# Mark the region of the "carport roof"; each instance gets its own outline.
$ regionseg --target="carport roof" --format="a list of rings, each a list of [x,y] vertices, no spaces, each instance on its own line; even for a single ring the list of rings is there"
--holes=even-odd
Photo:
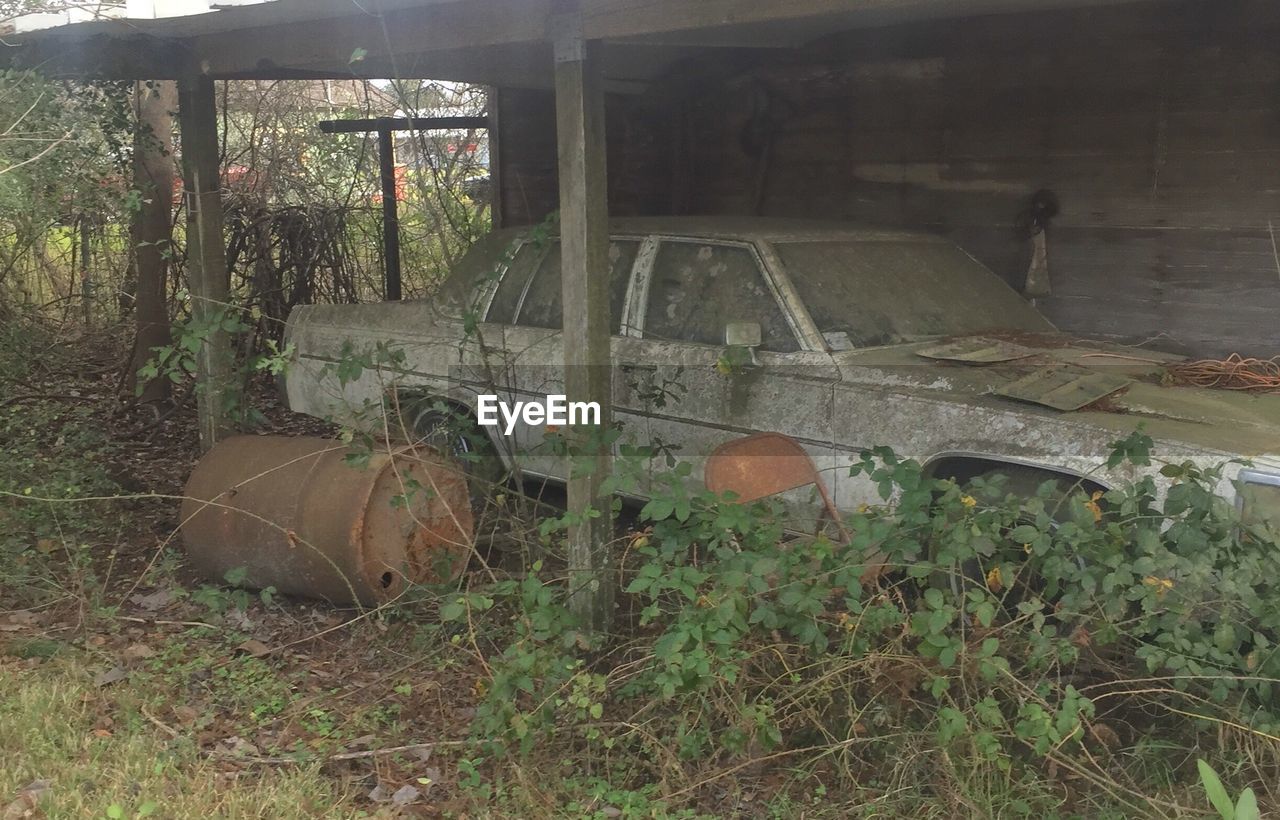
[[[216,79],[244,79],[417,77],[515,87],[551,87],[553,68],[550,39],[563,0],[273,0],[180,17],[94,20],[5,37],[7,53],[0,52],[0,61],[16,67],[38,68],[50,75],[115,79],[167,79],[198,70]],[[642,86],[676,62],[709,48],[769,49],[797,47],[831,32],[920,20],[1060,8],[1124,4],[1135,0],[654,0],[581,0],[583,36],[603,42],[604,75],[615,87]]]

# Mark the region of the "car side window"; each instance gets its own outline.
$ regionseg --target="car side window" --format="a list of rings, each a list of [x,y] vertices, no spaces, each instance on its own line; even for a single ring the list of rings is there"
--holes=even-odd
[[[561,251],[558,240],[550,246],[538,269],[514,324],[532,327],[558,329],[562,328]],[[609,250],[610,274],[609,296],[612,334],[618,334],[624,302],[632,268],[639,250],[639,241],[622,239],[611,242]]]
[[[532,242],[525,242],[517,250],[495,293],[487,315],[487,321],[502,324],[511,324],[533,274],[546,249],[545,245]]]
[[[763,351],[794,352],[800,349],[798,342],[763,274],[753,253],[743,246],[683,241],[663,241],[653,265],[645,323],[645,337],[693,342],[711,345],[723,345],[726,324],[733,322],[756,322],[761,326]]]

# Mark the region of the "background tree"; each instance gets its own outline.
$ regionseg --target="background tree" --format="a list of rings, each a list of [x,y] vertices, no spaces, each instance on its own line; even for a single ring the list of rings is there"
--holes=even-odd
[[[143,403],[163,401],[169,397],[170,380],[156,376],[139,385],[137,373],[152,358],[154,349],[169,344],[171,340],[167,295],[168,273],[174,250],[172,238],[174,181],[173,142],[173,115],[177,102],[176,85],[169,81],[135,84],[133,103],[135,120],[132,169],[133,188],[130,193],[133,218],[130,237],[133,245],[132,296],[136,325],[130,365],[126,374],[126,382],[131,392],[135,387]],[[130,294],[126,291],[126,310]]]

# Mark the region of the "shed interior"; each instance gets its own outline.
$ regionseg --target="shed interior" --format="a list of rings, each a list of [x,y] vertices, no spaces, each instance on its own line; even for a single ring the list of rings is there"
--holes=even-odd
[[[1051,294],[1038,304],[1065,330],[1193,354],[1273,354],[1280,346],[1280,263],[1275,224],[1280,218],[1280,10],[1269,0],[798,0],[784,4],[762,0],[586,0],[576,5],[557,0],[278,0],[188,17],[83,23],[22,35],[9,50],[9,62],[65,75],[134,78],[176,77],[195,71],[218,78],[430,76],[492,85],[498,210],[505,225],[534,224],[559,206],[552,39],[563,12],[579,8],[583,38],[596,42],[607,102],[609,207],[617,215],[736,214],[831,218],[943,233],[1019,288],[1032,258],[1026,211],[1036,191],[1051,190],[1061,208],[1046,234]]]

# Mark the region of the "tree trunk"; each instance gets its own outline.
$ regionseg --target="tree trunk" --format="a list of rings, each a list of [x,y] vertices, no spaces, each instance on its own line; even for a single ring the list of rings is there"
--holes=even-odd
[[[134,137],[133,188],[140,193],[140,204],[133,217],[131,232],[134,248],[135,311],[137,328],[127,384],[132,391],[138,388],[137,372],[152,356],[153,349],[171,343],[170,322],[166,301],[169,264],[172,257],[172,211],[175,174],[173,156],[173,114],[177,106],[177,86],[172,80],[135,83],[136,128]],[[144,402],[164,401],[169,397],[170,380],[161,375],[141,385],[140,400]]]
[[[184,184],[187,210],[187,270],[192,303],[193,326],[201,332],[203,339],[196,357],[197,373],[196,395],[201,447],[206,452],[234,430],[234,415],[240,407],[233,375],[233,357],[230,335],[222,324],[230,307],[229,282],[219,171],[220,165],[217,110],[214,80],[194,70],[179,82],[179,113]]]

